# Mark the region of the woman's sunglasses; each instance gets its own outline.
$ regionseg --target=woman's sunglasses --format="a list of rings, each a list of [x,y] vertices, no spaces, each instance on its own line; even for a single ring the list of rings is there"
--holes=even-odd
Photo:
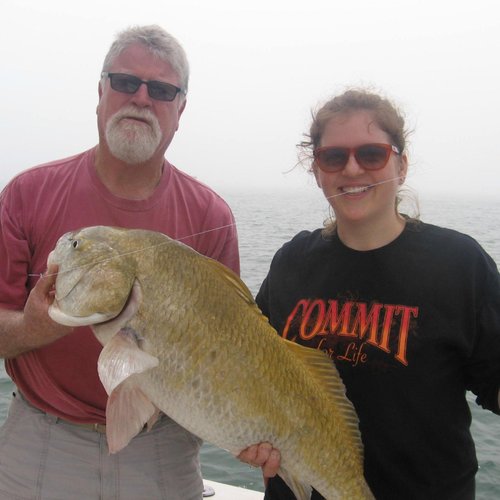
[[[182,89],[172,84],[158,81],[145,81],[135,76],[121,73],[116,73],[102,72],[101,77],[109,77],[111,88],[116,91],[128,94],[132,94],[136,93],[140,86],[144,83],[147,87],[148,95],[153,99],[163,101],[173,101],[178,93],[182,91]]]
[[[322,147],[314,150],[313,154],[315,164],[322,170],[327,173],[338,172],[344,169],[348,162],[351,155],[353,154],[359,166],[367,170],[376,170],[384,168],[389,160],[391,153],[400,154],[399,149],[393,145],[378,143],[366,144],[354,147]]]

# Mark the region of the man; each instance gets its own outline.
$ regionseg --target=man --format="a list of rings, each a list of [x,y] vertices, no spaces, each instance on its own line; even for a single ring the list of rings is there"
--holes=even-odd
[[[239,273],[239,259],[234,218],[227,204],[210,189],[177,169],[166,160],[164,155],[178,127],[186,102],[189,69],[184,51],[177,41],[158,26],[128,28],[119,34],[106,56],[98,89],[99,101],[97,112],[99,144],[91,150],[26,171],[13,179],[0,195],[0,356],[5,359],[6,369],[17,387],[6,421],[0,432],[0,498],[93,499],[155,499],[200,500],[203,490],[199,464],[199,440],[164,415],[150,432],[143,431],[123,450],[113,456],[109,454],[104,433],[107,396],[98,378],[96,366],[101,347],[89,328],[69,328],[54,323],[47,314],[55,278],[50,276],[56,269],[49,269],[44,279],[38,279],[45,270],[48,255],[61,234],[90,225],[109,225],[160,231],[189,245],[201,253],[218,260]]]

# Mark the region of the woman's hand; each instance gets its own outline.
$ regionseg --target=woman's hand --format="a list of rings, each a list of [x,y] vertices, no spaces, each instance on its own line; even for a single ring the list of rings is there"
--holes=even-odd
[[[241,461],[249,464],[254,467],[261,467],[265,479],[275,476],[279,471],[281,458],[279,450],[274,448],[268,441],[250,446],[242,451],[237,457]]]

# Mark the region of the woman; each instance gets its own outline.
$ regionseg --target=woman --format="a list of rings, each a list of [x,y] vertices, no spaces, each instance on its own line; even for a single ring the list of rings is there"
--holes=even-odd
[[[347,395],[356,408],[365,451],[365,477],[377,499],[473,499],[477,463],[473,441],[469,429],[471,417],[465,396],[467,389],[474,392],[480,405],[498,414],[500,377],[500,279],[496,264],[471,237],[412,219],[398,212],[398,190],[404,182],[408,167],[405,126],[402,116],[390,102],[376,94],[361,90],[350,90],[326,103],[314,117],[305,149],[313,153],[312,172],[336,216],[321,230],[301,232],[277,252],[256,300],[280,335],[292,341],[328,352],[343,378]],[[277,453],[268,445],[249,449],[239,458],[266,467],[264,473],[270,475],[277,469]],[[266,500],[295,498],[278,476],[267,481]]]

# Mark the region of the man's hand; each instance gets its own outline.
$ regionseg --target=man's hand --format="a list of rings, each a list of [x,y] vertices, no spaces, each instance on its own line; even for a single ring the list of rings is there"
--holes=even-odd
[[[52,304],[54,296],[54,287],[57,275],[57,267],[54,266],[47,270],[45,274],[41,276],[29,294],[24,310],[26,316],[30,318],[33,317],[45,316],[49,306]]]
[[[13,358],[23,353],[46,345],[71,332],[73,328],[61,325],[53,321],[48,314],[48,309],[54,299],[54,288],[57,272],[57,266],[52,266],[38,281],[29,294],[24,311],[0,310],[0,358]]]
[[[57,266],[53,265],[46,272],[38,281],[29,294],[24,310],[24,324],[27,330],[37,332],[40,339],[45,338],[49,343],[67,334],[72,331],[71,327],[61,325],[53,321],[48,314],[48,308],[53,303],[55,294],[54,287],[58,270]]]
[[[249,464],[254,467],[261,467],[265,479],[268,478],[273,477],[279,472],[281,458],[279,450],[274,448],[271,444],[267,442],[262,443],[250,446],[241,452],[237,457],[241,461]]]

